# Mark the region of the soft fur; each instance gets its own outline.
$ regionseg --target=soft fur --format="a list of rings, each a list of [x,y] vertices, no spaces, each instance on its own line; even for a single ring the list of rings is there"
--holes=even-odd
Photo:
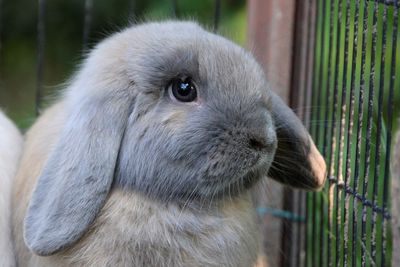
[[[15,267],[15,259],[12,246],[11,223],[11,185],[16,172],[22,147],[22,137],[20,133],[13,123],[3,114],[0,109],[0,266],[9,267]]]
[[[267,172],[273,178],[291,185],[311,189],[321,188],[325,177],[325,164],[306,131],[294,114],[280,99],[269,90],[262,70],[250,54],[223,38],[207,32],[192,22],[163,22],[135,26],[114,35],[99,44],[91,53],[59,102],[45,112],[27,134],[27,142],[14,187],[13,210],[15,244],[20,266],[252,266],[256,261],[259,243],[255,217],[248,189],[255,185]],[[198,97],[194,102],[182,103],[173,98],[169,92],[171,80],[190,76],[197,87]]]

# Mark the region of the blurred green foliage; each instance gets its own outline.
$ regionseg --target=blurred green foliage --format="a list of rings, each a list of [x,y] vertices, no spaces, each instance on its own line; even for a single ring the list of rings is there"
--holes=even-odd
[[[0,92],[0,106],[23,129],[27,128],[34,120],[37,61],[37,25],[38,1],[31,1],[15,0],[11,1],[3,0],[1,7]],[[52,0],[45,3],[45,39],[44,88],[45,102],[49,103],[63,85],[76,69],[82,59],[85,1],[79,0]],[[110,34],[126,27],[131,24],[151,20],[174,19],[173,5],[171,0],[116,0],[112,1],[98,0],[93,0],[93,9],[89,40],[89,48]],[[222,0],[221,5],[221,13],[219,33],[233,40],[241,45],[245,44],[246,30],[246,6],[244,0]],[[187,19],[194,20],[211,29],[213,24],[214,14],[214,0],[195,1],[185,0],[177,0],[179,19]]]

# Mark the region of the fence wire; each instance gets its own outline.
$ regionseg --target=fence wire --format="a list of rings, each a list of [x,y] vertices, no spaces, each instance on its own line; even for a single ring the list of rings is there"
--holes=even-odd
[[[328,182],[322,193],[307,193],[295,192],[295,194],[304,195],[302,205],[297,202],[302,198],[297,196],[292,199],[297,205],[294,212],[306,216],[305,227],[298,226],[302,222],[290,222],[290,230],[284,231],[284,237],[305,241],[292,243],[293,251],[299,250],[294,254],[287,251],[281,266],[392,266],[390,261],[392,250],[389,223],[391,216],[389,209],[390,161],[392,132],[396,125],[395,116],[399,111],[394,107],[400,104],[400,84],[399,69],[400,63],[399,24],[398,15],[400,7],[399,1],[308,0],[298,2],[296,9],[309,9],[296,14],[296,32],[308,30],[309,34],[295,34],[294,65],[292,88],[298,91],[291,96],[298,102],[291,101],[294,108],[304,111],[299,113],[327,162]],[[305,86],[300,84],[312,73],[312,83]],[[315,22],[315,30],[309,25]],[[305,97],[293,97],[302,93]]]
[[[85,52],[88,50],[88,46],[90,31],[92,21],[93,5],[93,0],[85,0],[84,7],[84,16],[83,33],[82,44],[83,48],[83,52]]]
[[[40,115],[40,111],[43,94],[43,78],[44,60],[45,38],[45,0],[38,0],[38,8],[37,31],[37,53],[36,84],[36,89],[35,104],[36,102],[35,109],[36,115]]]

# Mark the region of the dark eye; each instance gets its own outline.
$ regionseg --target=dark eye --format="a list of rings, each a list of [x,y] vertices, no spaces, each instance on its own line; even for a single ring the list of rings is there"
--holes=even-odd
[[[184,102],[189,102],[194,101],[197,97],[197,93],[196,88],[193,83],[192,84],[191,78],[181,79],[177,78],[179,79],[174,79],[171,83],[169,87],[170,93],[172,93],[173,97],[179,101]]]

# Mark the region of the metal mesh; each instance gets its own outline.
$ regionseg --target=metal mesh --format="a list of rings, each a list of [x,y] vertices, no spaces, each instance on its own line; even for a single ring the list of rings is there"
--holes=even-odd
[[[400,103],[400,80],[398,76],[400,63],[399,24],[398,15],[400,5],[398,1],[309,0],[298,4],[298,10],[305,10],[296,14],[296,31],[304,33],[295,35],[293,80],[292,87],[294,99],[292,106],[296,108],[327,162],[328,172],[328,182],[322,193],[294,193],[292,210],[299,215],[306,216],[305,226],[295,222],[286,222],[284,239],[297,240],[291,243],[291,251],[284,250],[282,266],[390,266],[391,248],[389,225],[390,215],[389,206],[389,170],[391,138],[399,108],[395,109]],[[309,26],[315,23],[316,27]],[[308,78],[311,73],[312,79]]]
[[[45,36],[45,24],[44,20],[45,16],[45,0],[38,0],[38,9],[37,32],[37,65],[36,72],[37,76],[36,79],[36,95],[35,99],[36,103],[35,108],[36,115],[39,115],[40,111],[43,94],[43,80],[44,58]]]

